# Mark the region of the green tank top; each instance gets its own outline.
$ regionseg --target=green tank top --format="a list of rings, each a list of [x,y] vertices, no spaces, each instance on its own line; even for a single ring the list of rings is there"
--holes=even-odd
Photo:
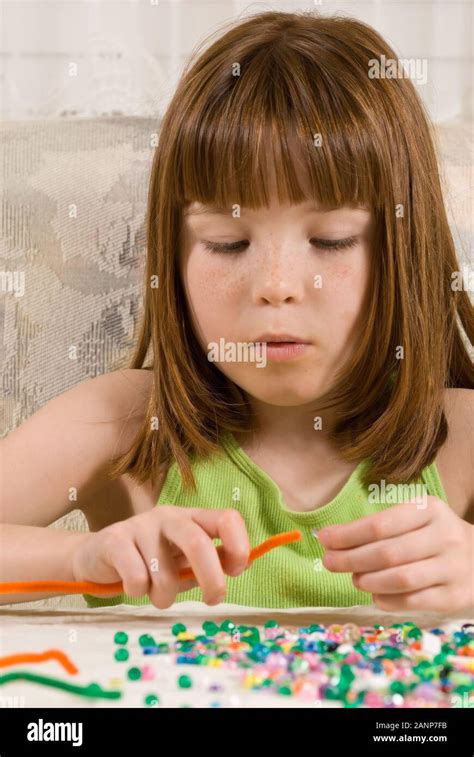
[[[356,467],[337,495],[326,504],[311,511],[299,512],[288,509],[280,489],[272,478],[254,463],[231,433],[222,438],[221,451],[206,459],[193,459],[192,467],[197,487],[197,492],[184,490],[177,462],[170,466],[156,506],[168,504],[184,507],[216,509],[236,508],[245,521],[251,548],[277,533],[297,529],[302,532],[302,540],[272,550],[253,562],[241,575],[236,577],[226,576],[227,590],[224,602],[256,607],[283,608],[306,606],[322,606],[343,607],[373,603],[372,595],[353,586],[352,574],[331,572],[322,565],[324,549],[311,530],[357,520],[367,515],[386,509],[401,500],[390,494],[387,484],[383,503],[374,500],[371,487],[363,487],[361,477],[367,462],[363,461]],[[434,462],[422,471],[420,478],[411,483],[424,487],[415,489],[448,501]],[[110,598],[95,597],[89,594],[83,594],[89,607],[98,607],[121,604],[138,605],[152,604],[147,596],[135,598],[124,593]],[[202,591],[199,586],[177,594],[176,603],[188,600],[202,601]]]

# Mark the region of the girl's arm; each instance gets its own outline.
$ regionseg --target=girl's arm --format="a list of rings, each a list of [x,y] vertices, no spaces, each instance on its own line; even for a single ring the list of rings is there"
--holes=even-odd
[[[46,528],[51,523],[75,509],[93,511],[94,493],[107,486],[106,467],[110,458],[127,450],[142,418],[148,397],[146,392],[150,380],[145,371],[126,369],[84,381],[62,395],[50,401],[0,442],[0,581],[53,579],[72,580],[70,559],[74,546],[87,537],[88,533]],[[7,604],[17,601],[32,601],[54,594],[0,595],[0,604]]]
[[[77,545],[89,537],[89,532],[75,532],[64,530],[0,523],[0,582],[39,580],[74,580],[71,564],[74,551]],[[32,601],[54,596],[54,593],[45,593],[35,592],[31,594],[22,593],[16,594],[0,594],[0,605]]]

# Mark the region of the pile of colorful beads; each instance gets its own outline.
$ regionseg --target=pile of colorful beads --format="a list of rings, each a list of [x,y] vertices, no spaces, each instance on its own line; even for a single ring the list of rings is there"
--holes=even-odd
[[[192,634],[181,622],[172,626],[173,642],[157,644],[153,637],[145,634],[138,640],[145,655],[170,654],[177,664],[220,667],[239,671],[243,687],[251,691],[266,690],[281,696],[300,698],[315,705],[331,700],[335,706],[400,708],[407,707],[472,707],[474,692],[474,624],[467,623],[450,632],[439,628],[421,629],[410,621],[390,625],[358,626],[352,623],[325,625],[314,624],[303,627],[281,627],[276,620],[268,620],[262,628],[237,624],[228,618],[219,625],[209,620],[202,624],[202,634]],[[190,676],[181,676],[184,682],[183,687],[193,685]]]

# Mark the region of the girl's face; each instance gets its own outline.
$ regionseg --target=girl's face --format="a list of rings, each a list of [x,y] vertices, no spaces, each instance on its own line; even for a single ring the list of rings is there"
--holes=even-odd
[[[316,209],[313,201],[295,205],[282,205],[272,199],[271,206],[254,212],[240,207],[240,217],[234,217],[233,212],[192,203],[183,210],[183,239],[180,262],[182,279],[196,335],[208,356],[211,343],[240,344],[258,341],[258,337],[266,332],[292,335],[309,343],[297,357],[283,361],[272,359],[268,349],[265,367],[258,367],[258,361],[248,362],[237,351],[221,361],[222,352],[215,364],[230,379],[252,397],[267,404],[290,407],[312,402],[332,387],[336,371],[348,360],[363,327],[362,309],[368,284],[372,219],[370,211],[362,208],[344,207],[324,212]],[[229,244],[235,251],[225,250]]]

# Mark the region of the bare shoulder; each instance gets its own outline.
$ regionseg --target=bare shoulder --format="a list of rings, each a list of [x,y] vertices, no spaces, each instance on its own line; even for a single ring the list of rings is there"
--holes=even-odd
[[[108,482],[107,472],[110,458],[127,452],[146,410],[151,382],[145,371],[125,370],[86,379],[48,401],[16,428],[0,441],[0,452],[4,482],[0,504],[0,518],[2,522],[24,525],[46,526],[75,509],[82,509],[92,502],[96,492]]]
[[[445,389],[444,409],[448,424],[448,436],[444,444],[438,452],[436,462],[450,505],[459,516],[472,522],[474,505],[474,390],[466,389]]]
[[[153,375],[152,371],[144,369],[133,369],[127,368],[108,373],[94,379],[90,384],[90,391],[95,392],[98,397],[105,396],[113,402],[113,406],[117,412],[137,414],[139,415],[144,413],[149,400],[152,387]]]
[[[123,454],[129,450],[141,426],[144,422],[153,386],[153,371],[144,369],[126,369],[102,375],[102,386],[96,386],[94,390],[97,398],[103,392],[108,397],[109,416],[114,425],[114,433],[116,438],[114,455]],[[150,481],[141,484],[134,480],[127,472],[112,481],[107,481],[83,506],[90,530],[96,531],[113,523],[151,509],[157,502],[161,486],[153,486]],[[111,406],[114,414],[109,415]]]

